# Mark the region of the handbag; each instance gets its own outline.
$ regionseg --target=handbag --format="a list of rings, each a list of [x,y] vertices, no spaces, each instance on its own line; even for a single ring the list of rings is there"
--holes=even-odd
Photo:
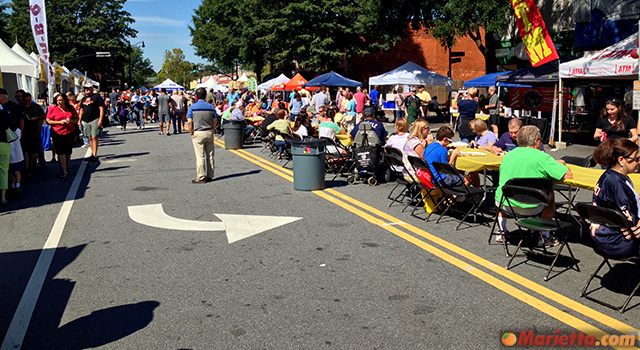
[[[429,189],[432,189],[436,187],[433,183],[430,172],[424,169],[417,169],[415,172],[416,175],[421,182],[423,186]]]
[[[10,143],[15,141],[19,139],[18,135],[10,128],[7,128],[6,130],[6,134],[7,142]]]

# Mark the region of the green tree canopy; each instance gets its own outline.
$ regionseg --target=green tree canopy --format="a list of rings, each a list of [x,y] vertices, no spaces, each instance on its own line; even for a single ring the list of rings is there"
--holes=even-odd
[[[387,0],[302,0],[284,3],[271,0],[249,0],[241,2],[228,0],[204,0],[193,16],[191,29],[192,43],[196,50],[196,54],[215,63],[223,68],[230,69],[237,63],[250,65],[257,72],[261,72],[262,68],[267,62],[282,69],[295,65],[311,70],[324,70],[335,69],[345,58],[352,54],[361,54],[388,48],[395,41],[399,39],[404,26],[397,26],[397,17],[389,16],[387,9],[393,7],[394,2]],[[406,24],[408,16],[406,12],[410,7],[406,6],[393,11],[400,14]]]
[[[0,1],[0,40],[4,41],[5,43],[9,43],[9,38],[10,40],[8,29],[8,20],[7,22],[8,14],[8,5],[2,1]]]
[[[67,65],[71,68],[77,68],[82,71],[87,71],[90,75],[98,78],[115,80],[123,76],[125,65],[128,61],[129,44],[128,39],[137,36],[137,31],[130,27],[134,21],[128,12],[123,10],[123,5],[126,0],[95,0],[90,2],[79,0],[48,0],[46,4],[48,37],[52,60],[61,64],[73,58],[101,51],[111,52],[111,58],[102,58],[90,57],[74,60]],[[27,50],[37,52],[30,27],[29,2],[24,0],[11,0],[8,29],[9,37],[13,39],[17,38],[18,43]]]
[[[157,76],[157,81],[161,82],[167,79],[167,78],[179,84],[185,84],[188,82],[198,78],[199,74],[197,73],[193,74],[193,69],[194,65],[186,60],[183,52],[180,48],[175,48],[170,51],[166,51],[163,65]]]

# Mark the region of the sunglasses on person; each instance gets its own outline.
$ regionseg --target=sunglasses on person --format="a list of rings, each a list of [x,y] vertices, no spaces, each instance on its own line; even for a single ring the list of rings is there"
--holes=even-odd
[[[640,162],[640,156],[635,156],[637,157],[623,157],[627,159],[628,159],[633,162],[637,163]]]
[[[621,103],[619,99],[615,98],[609,98],[611,99],[607,99],[605,103],[606,104],[612,103],[616,103],[620,104]]]

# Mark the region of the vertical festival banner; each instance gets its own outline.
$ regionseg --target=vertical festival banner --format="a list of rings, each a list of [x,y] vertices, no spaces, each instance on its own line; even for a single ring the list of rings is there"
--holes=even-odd
[[[44,68],[47,73],[46,75],[48,84],[52,85],[54,82],[54,75],[53,68],[50,63],[50,54],[48,44],[47,24],[46,19],[45,3],[44,0],[29,0],[30,19],[32,32],[41,60],[44,64]]]
[[[539,66],[559,58],[552,40],[547,30],[544,22],[534,0],[511,0],[513,8],[515,13],[517,25],[523,42],[526,47],[531,63],[533,67]]]

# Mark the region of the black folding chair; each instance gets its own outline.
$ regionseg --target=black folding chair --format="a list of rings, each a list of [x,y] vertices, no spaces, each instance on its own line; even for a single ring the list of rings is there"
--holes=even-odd
[[[385,147],[385,160],[394,176],[396,184],[388,195],[388,199],[391,200],[390,207],[395,203],[401,203],[405,200],[412,197],[410,194],[417,186],[415,182],[406,180],[404,174],[409,172],[406,168],[402,159],[402,153],[397,149],[390,147]],[[404,186],[397,196],[393,195],[395,190],[400,186]],[[401,196],[403,200],[400,200]]]
[[[572,252],[565,234],[565,230],[572,226],[570,224],[559,220],[558,215],[554,210],[552,201],[549,192],[539,189],[529,187],[513,186],[505,186],[501,189],[512,216],[515,218],[515,223],[522,231],[522,235],[520,240],[505,269],[510,269],[511,264],[521,247],[523,243],[528,237],[537,236],[543,241],[542,231],[547,231],[555,233],[560,245],[548,270],[544,280],[547,281],[564,247],[566,246],[573,262],[563,272],[575,266],[576,271],[580,272],[577,260]],[[553,219],[547,219],[540,217],[523,217],[522,212],[518,210],[512,205],[512,201],[527,205],[552,208]],[[546,247],[543,244],[543,252],[547,253]],[[525,230],[530,234],[528,235],[522,230]],[[530,249],[533,253],[533,249],[530,245]]]
[[[444,193],[444,197],[439,202],[448,204],[436,222],[437,224],[447,211],[457,212],[463,215],[456,229],[457,231],[466,218],[473,212],[475,219],[477,219],[478,214],[484,218],[486,218],[483,213],[479,210],[482,203],[482,198],[485,194],[484,190],[479,188],[470,187],[464,184],[464,182],[460,185],[448,185],[443,181],[435,181]],[[456,177],[463,177],[455,167],[447,163],[433,162],[433,166],[436,172],[443,178],[447,176]],[[462,204],[466,202],[471,205],[469,209],[465,211],[457,208]],[[460,201],[460,197],[464,197],[465,201]]]
[[[514,178],[507,181],[505,184],[510,186],[529,187],[539,189],[547,193],[551,193],[552,189],[554,186],[553,182],[549,179],[545,178]],[[498,221],[498,217],[501,212],[512,219],[511,211],[504,205],[504,195],[503,193],[498,202],[499,204],[496,213],[494,217],[492,226],[488,240],[488,244],[491,244],[492,236],[500,236],[499,232],[495,230]],[[506,232],[503,235],[502,243],[506,257],[510,257],[507,244],[508,236]]]
[[[589,294],[599,289],[599,287],[589,292],[587,290],[592,280],[596,277],[602,280],[604,276],[598,276],[598,273],[606,263],[610,271],[620,286],[623,286],[622,281],[608,260],[631,262],[636,263],[635,270],[638,270],[638,262],[640,262],[640,257],[636,256],[632,257],[619,256],[609,255],[602,249],[597,241],[593,240],[594,246],[593,245],[594,252],[604,259],[593,274],[589,278],[581,293],[582,297],[608,307],[622,313],[626,311],[628,305],[635,294],[640,288],[640,280],[621,306],[615,306],[609,303],[591,297]],[[595,206],[588,203],[577,203],[576,209],[581,218],[589,224],[600,225],[616,230],[620,230],[625,229],[632,232],[628,221],[622,213],[616,210]]]
[[[413,181],[416,185],[417,193],[412,197],[411,202],[415,202],[415,204],[410,215],[419,218],[415,213],[420,204],[420,199],[423,189],[426,193],[424,197],[430,199],[435,205],[431,213],[426,218],[422,219],[427,222],[434,213],[443,205],[443,200],[436,201],[433,195],[433,191],[441,190],[437,183],[437,182],[433,175],[427,162],[422,157],[408,156],[408,160],[412,168],[413,172],[408,172]],[[432,180],[431,186],[423,183],[421,179],[417,176],[417,172],[419,169],[428,173]]]
[[[354,165],[352,153],[338,141],[326,137],[322,137],[326,142],[326,146],[333,146],[325,148],[326,154],[326,159],[325,163],[327,172],[335,174],[331,181],[335,181],[338,176],[346,176],[350,174]]]

